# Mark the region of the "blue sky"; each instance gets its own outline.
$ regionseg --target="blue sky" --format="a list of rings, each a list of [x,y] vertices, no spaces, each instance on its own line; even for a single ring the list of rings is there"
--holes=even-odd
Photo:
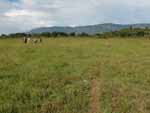
[[[54,26],[70,26],[87,25],[103,23],[118,23],[122,24],[141,23],[150,23],[150,1],[148,0],[0,0],[0,34],[3,33],[9,33],[27,31],[33,28],[39,27]]]

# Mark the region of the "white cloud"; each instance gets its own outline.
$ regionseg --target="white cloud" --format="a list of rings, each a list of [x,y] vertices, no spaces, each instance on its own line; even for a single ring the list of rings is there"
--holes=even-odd
[[[91,24],[112,22],[119,23],[128,23],[149,22],[150,18],[149,14],[150,8],[150,1],[146,0],[18,0],[15,2],[10,2],[10,0],[0,0],[0,33],[5,32],[3,31],[10,32],[24,31],[37,27],[45,26],[62,25],[84,25]]]
[[[37,16],[41,16],[41,17],[43,16],[47,16],[47,14],[43,12],[34,11],[26,10],[18,10],[14,9],[16,10],[9,10],[11,11],[4,13],[6,14],[3,14],[9,18],[10,17],[14,18],[15,16],[15,18],[21,16],[28,16],[32,17]]]
[[[56,22],[52,20],[49,14],[41,11],[40,13],[40,11],[28,10],[22,9],[24,10],[18,10],[14,9],[16,10],[11,10],[8,12],[4,13],[5,18],[7,18],[8,22],[11,23],[15,24],[21,28],[19,29],[23,31],[27,29],[28,29],[28,30],[35,27],[40,27],[45,26],[52,25]],[[51,20],[48,20],[49,19]]]

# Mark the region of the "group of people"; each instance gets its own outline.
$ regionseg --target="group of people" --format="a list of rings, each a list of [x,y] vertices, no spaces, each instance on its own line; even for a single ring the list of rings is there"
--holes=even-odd
[[[25,37],[24,35],[23,40],[23,42],[26,44],[31,42],[36,43],[42,43],[42,38],[35,38]]]

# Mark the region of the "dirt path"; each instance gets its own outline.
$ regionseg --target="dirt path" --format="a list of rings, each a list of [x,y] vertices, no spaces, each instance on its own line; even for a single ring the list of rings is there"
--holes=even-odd
[[[99,112],[100,110],[100,104],[99,100],[100,92],[100,83],[96,78],[92,80],[91,81],[91,89],[90,96],[91,94],[90,103],[90,108],[89,113],[101,113]]]

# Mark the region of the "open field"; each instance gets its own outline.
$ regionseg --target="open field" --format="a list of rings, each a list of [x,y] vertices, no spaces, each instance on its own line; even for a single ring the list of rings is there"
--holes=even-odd
[[[42,44],[24,44],[18,39],[1,39],[0,42],[0,113],[97,113],[150,113],[150,39],[138,38],[131,39],[127,38],[123,39],[119,38],[102,39],[90,38],[59,38],[55,39],[44,39]]]

